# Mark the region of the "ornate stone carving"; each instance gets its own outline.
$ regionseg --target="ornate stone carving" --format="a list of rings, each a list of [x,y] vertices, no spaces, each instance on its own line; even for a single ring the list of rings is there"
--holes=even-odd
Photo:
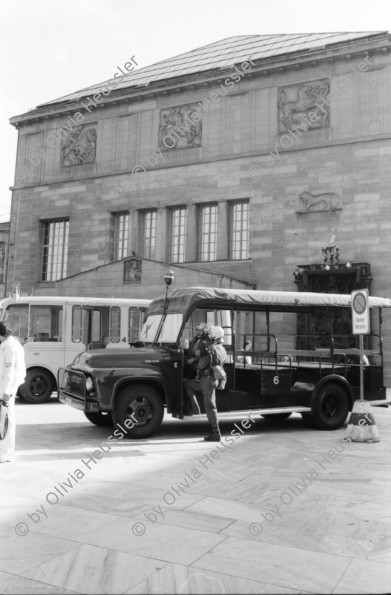
[[[97,137],[96,126],[86,125],[80,125],[74,127],[62,141],[61,146],[61,167],[66,167],[78,165],[94,163],[96,158],[96,145]]]
[[[142,275],[142,260],[139,258],[132,258],[124,261],[124,283],[140,283]]]
[[[286,86],[279,89],[278,96],[279,126],[279,132],[283,133],[288,131],[299,132],[322,128],[330,126],[330,111],[329,94],[330,88],[329,79],[322,79],[317,81]]]
[[[178,149],[200,147],[202,143],[202,128],[201,107],[197,104],[187,104],[189,105],[178,106],[171,108],[162,109],[160,113],[159,136],[159,147],[162,151],[166,151]]]
[[[299,206],[298,213],[305,213],[318,211],[341,210],[341,202],[338,194],[330,192],[315,194],[313,194],[307,191],[303,191],[299,196]]]
[[[369,288],[372,280],[370,263],[344,263],[334,262],[334,266],[323,264],[299,265],[294,273],[295,283],[299,291],[349,294],[354,290],[358,289]],[[298,332],[297,347],[303,349],[328,348],[332,346],[330,338],[334,334],[334,348],[358,347],[357,342],[357,336],[352,335],[351,313],[349,309],[343,308],[330,308],[317,309],[311,314],[298,314],[297,324]]]

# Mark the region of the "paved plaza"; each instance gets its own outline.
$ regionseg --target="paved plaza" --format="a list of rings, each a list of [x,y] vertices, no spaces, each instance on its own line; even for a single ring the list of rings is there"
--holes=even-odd
[[[388,509],[391,493],[391,409],[373,408],[381,442],[366,444],[344,441],[346,426],[332,433],[306,428],[298,414],[277,425],[262,419],[242,425],[243,418],[222,422],[223,435],[232,437],[220,445],[201,440],[208,428],[206,420],[165,420],[159,432],[149,439],[133,441],[113,436],[113,429],[92,426],[81,412],[61,404],[54,398],[45,405],[30,405],[17,400],[17,452],[14,462],[0,465],[1,511],[0,593],[24,593],[258,593],[389,593],[391,589],[391,514]]]

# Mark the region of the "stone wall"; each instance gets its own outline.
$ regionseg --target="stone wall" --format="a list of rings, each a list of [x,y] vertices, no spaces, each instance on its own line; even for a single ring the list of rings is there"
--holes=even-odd
[[[334,235],[344,261],[369,262],[373,276],[371,294],[391,297],[391,236],[390,165],[391,141],[391,71],[387,52],[364,58],[303,67],[268,76],[245,77],[225,94],[210,102],[204,98],[214,88],[184,92],[92,110],[79,133],[79,150],[85,150],[86,162],[81,165],[62,143],[47,143],[48,135],[69,123],[69,115],[25,125],[20,131],[16,179],[12,203],[9,287],[18,285],[24,293],[70,293],[128,296],[130,289],[123,281],[123,262],[111,263],[111,213],[126,210],[130,213],[130,251],[138,252],[138,220],[140,209],[157,208],[158,240],[156,260],[167,263],[167,208],[184,204],[188,209],[186,265],[218,275],[225,275],[263,289],[295,290],[293,272],[298,264],[322,262],[321,249]],[[42,219],[70,217],[68,278],[53,284],[40,283]],[[248,198],[250,206],[250,259],[243,261],[228,260],[228,201]],[[197,263],[197,205],[211,202],[219,203],[218,261]],[[187,114],[200,102],[202,123],[177,149],[163,150],[161,125]],[[162,267],[148,263],[142,285],[130,288],[135,296],[146,297],[145,292],[161,294]],[[201,271],[184,269],[177,277],[177,285],[215,284],[215,277]],[[391,312],[385,314],[385,345],[391,354]]]

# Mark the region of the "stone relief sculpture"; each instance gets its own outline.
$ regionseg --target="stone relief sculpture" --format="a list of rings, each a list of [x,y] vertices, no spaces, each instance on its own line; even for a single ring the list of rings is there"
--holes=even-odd
[[[61,154],[60,161],[61,167],[66,167],[70,166],[94,163],[96,158],[96,146],[97,136],[96,127],[80,125],[73,128],[62,142],[61,147]]]
[[[307,191],[303,191],[299,196],[299,212],[304,213],[316,211],[324,211],[341,209],[341,204],[340,197],[335,193],[329,193],[329,192],[317,194],[313,194]]]
[[[286,86],[279,89],[278,96],[279,126],[279,132],[282,133],[290,130],[299,132],[312,129],[323,128],[330,126],[330,107],[329,98],[330,84],[328,79],[322,79],[317,81]]]
[[[132,258],[124,261],[124,283],[140,283],[142,275],[142,260],[138,258]]]
[[[200,107],[198,104],[187,104],[189,105],[177,106],[172,108],[162,109],[160,113],[159,136],[159,148],[164,151],[187,148],[201,147],[202,141],[202,121]]]

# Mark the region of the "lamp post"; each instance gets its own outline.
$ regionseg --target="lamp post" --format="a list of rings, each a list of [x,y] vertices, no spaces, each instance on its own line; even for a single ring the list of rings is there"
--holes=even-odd
[[[168,290],[174,279],[174,272],[170,269],[169,269],[165,272],[164,276],[164,280],[166,285],[166,293],[165,298],[164,313],[166,310],[167,306]]]

